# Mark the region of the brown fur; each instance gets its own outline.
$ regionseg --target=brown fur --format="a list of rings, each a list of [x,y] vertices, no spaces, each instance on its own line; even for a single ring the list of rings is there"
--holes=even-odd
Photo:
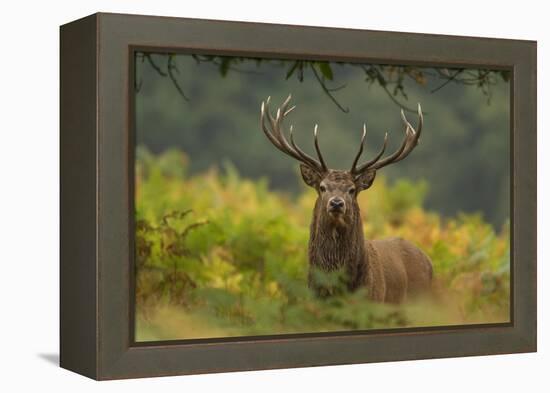
[[[388,238],[366,242],[367,254],[366,262],[377,277],[367,286],[371,288],[372,300],[396,303],[404,301],[408,296],[421,293],[429,289],[431,285],[432,275],[432,265],[430,259],[417,247],[411,243],[401,238]]]
[[[348,290],[353,291],[363,286],[366,287],[369,298],[374,301],[397,303],[404,301],[410,295],[430,289],[432,277],[432,265],[430,260],[418,247],[401,238],[392,238],[377,240],[365,240],[362,228],[361,216],[355,195],[351,195],[346,191],[355,184],[344,171],[332,171],[317,184],[325,188],[325,192],[320,192],[314,210],[310,230],[310,237],[308,250],[310,267],[309,284],[321,297],[334,293],[335,288],[328,288],[317,282],[312,271],[316,269],[329,273],[343,270],[346,277],[344,283]],[[345,199],[346,206],[345,213],[334,218],[327,210],[326,202],[335,196]],[[304,179],[309,184],[309,179]]]

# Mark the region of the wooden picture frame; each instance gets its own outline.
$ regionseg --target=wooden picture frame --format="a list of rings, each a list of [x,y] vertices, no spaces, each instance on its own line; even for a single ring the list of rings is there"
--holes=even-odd
[[[62,367],[98,380],[229,371],[266,369],[525,352],[536,351],[536,42],[527,41],[248,23],[99,13],[61,26],[61,160],[60,363]],[[239,55],[440,66],[477,66],[511,71],[511,272],[511,323],[444,327],[247,337],[169,342],[137,343],[133,342],[133,196],[132,191],[133,171],[132,99],[130,93],[134,50],[158,48],[181,53],[213,53],[223,55]]]

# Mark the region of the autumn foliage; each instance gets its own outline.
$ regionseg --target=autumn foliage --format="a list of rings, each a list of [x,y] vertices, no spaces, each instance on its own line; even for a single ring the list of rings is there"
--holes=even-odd
[[[316,196],[313,190],[305,188],[298,196],[271,191],[267,180],[254,181],[241,177],[230,164],[191,177],[187,172],[188,161],[184,153],[174,150],[155,156],[139,148],[136,163],[136,339],[140,341],[352,330],[502,322],[509,321],[510,269],[509,227],[505,225],[497,231],[479,215],[460,215],[451,219],[423,209],[422,204],[429,187],[426,183],[401,180],[389,185],[380,175],[373,187],[359,196],[366,238],[400,236],[416,244],[430,256],[434,265],[434,289],[429,297],[411,300],[399,306],[369,303],[362,291],[317,300],[307,287],[307,246],[310,218]]]

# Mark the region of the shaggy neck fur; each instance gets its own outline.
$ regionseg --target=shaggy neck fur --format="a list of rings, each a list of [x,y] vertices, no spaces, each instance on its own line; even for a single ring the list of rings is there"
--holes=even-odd
[[[329,273],[343,269],[346,274],[346,285],[349,290],[354,290],[361,285],[364,279],[368,262],[359,208],[355,200],[348,214],[335,221],[326,211],[325,207],[318,199],[315,205],[310,230],[310,236],[308,249],[310,268],[309,283],[311,287],[319,292],[319,286],[310,270],[317,269]]]

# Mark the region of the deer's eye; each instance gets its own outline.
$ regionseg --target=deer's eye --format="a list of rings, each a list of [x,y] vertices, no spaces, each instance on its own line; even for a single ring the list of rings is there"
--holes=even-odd
[[[350,188],[352,189],[349,189],[348,193],[351,195],[354,195],[356,190],[355,188]]]
[[[326,187],[321,185],[320,187],[320,191],[323,192],[327,191],[326,190]]]

